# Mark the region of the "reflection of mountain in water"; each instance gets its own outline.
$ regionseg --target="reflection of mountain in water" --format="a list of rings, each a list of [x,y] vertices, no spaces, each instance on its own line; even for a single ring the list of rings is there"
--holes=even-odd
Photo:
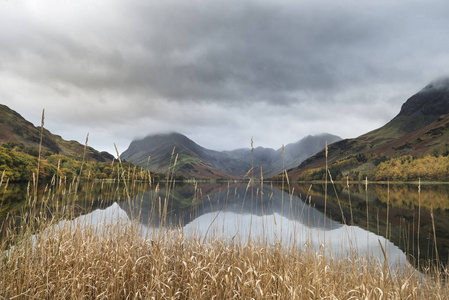
[[[381,246],[385,247],[389,265],[394,269],[408,266],[406,256],[398,247],[381,237],[355,226],[342,225],[335,228],[325,230],[321,227],[310,227],[301,222],[281,215],[275,212],[271,215],[253,215],[226,210],[219,213],[215,211],[202,214],[183,227],[183,232],[187,238],[192,235],[202,238],[223,238],[245,243],[251,234],[251,240],[255,242],[259,241],[267,244],[281,243],[287,246],[302,248],[308,247],[317,250],[325,245],[325,250],[337,258],[348,253],[357,253],[363,256],[370,255],[373,259],[383,262],[385,258],[382,253]],[[115,203],[104,210],[96,210],[91,213],[68,222],[76,224],[81,220],[87,225],[105,226],[116,223],[119,215],[121,224],[131,223],[120,206]],[[142,223],[138,223],[143,236],[151,237],[158,229],[153,227],[148,227]]]
[[[268,185],[263,185],[263,194],[257,187],[249,188],[245,185],[218,185],[214,187],[209,186],[208,196],[197,199],[193,185],[181,185],[174,190],[168,210],[167,223],[174,225],[182,225],[185,234],[196,234],[204,238],[211,237],[233,238],[245,242],[250,236],[252,240],[270,243],[282,242],[283,244],[301,247],[308,245],[317,249],[324,244],[335,255],[350,252],[357,252],[363,254],[369,253],[380,260],[384,259],[379,243],[386,247],[390,265],[406,264],[406,256],[398,247],[383,238],[356,226],[347,226],[325,217],[323,213],[303,201],[299,197],[291,195]],[[152,195],[148,192],[141,199],[149,199],[153,196],[154,201],[140,201],[137,197],[134,202],[141,203],[142,208],[139,221],[147,231],[147,227],[159,226],[158,210],[153,208],[158,205],[159,196],[165,196],[165,191],[158,195]],[[132,210],[127,202],[123,202],[119,205],[130,216],[138,216],[138,204]],[[182,207],[180,195],[190,197],[183,202],[195,202],[195,205]]]
[[[263,185],[263,193],[260,192],[260,186],[251,188],[241,184],[229,185],[225,184],[205,185],[204,188],[208,188],[207,195],[195,200],[195,195],[201,193],[195,191],[194,185],[178,185],[173,191],[168,202],[167,217],[167,224],[176,225],[183,225],[189,223],[205,214],[231,212],[242,215],[250,215],[269,218],[276,214],[309,227],[324,229],[324,222],[327,230],[338,228],[343,225],[326,217],[319,211],[302,201],[299,197],[289,194],[269,185]],[[127,202],[120,202],[121,208],[126,211],[130,217],[140,216],[140,223],[145,224],[151,224],[157,227],[160,223],[159,214],[159,196],[161,200],[161,205],[164,205],[165,191],[156,194],[152,191],[134,198],[131,205]],[[195,205],[182,205],[193,201]]]

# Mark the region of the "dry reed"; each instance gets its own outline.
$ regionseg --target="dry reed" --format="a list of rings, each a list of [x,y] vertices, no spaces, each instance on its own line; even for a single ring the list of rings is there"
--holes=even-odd
[[[392,276],[388,268],[362,257],[353,256],[337,259],[325,257],[321,251],[317,252],[273,245],[269,248],[256,243],[246,244],[215,238],[203,243],[197,236],[185,237],[181,230],[173,229],[153,234],[150,238],[143,238],[133,224],[125,226],[111,225],[100,235],[95,229],[87,227],[74,229],[68,226],[49,235],[38,237],[35,242],[31,239],[11,249],[1,260],[0,292],[2,300],[17,297],[33,297],[43,299],[78,299],[83,298],[114,299],[137,298],[172,299],[251,299],[269,299],[273,298],[286,299],[389,299],[448,298],[449,293],[442,280],[418,280],[412,270],[403,270],[399,276]]]
[[[393,271],[387,266],[365,256],[358,256],[354,253],[337,257],[325,253],[325,249],[313,249],[310,245],[300,249],[294,245],[270,244],[253,237],[251,242],[220,238],[218,232],[212,232],[206,240],[196,234],[186,236],[181,227],[159,230],[149,234],[142,234],[139,222],[115,223],[104,223],[100,229],[78,222],[77,227],[65,226],[58,230],[51,226],[66,215],[73,216],[73,207],[63,206],[67,209],[57,217],[54,213],[52,218],[43,219],[40,210],[61,190],[55,190],[44,198],[44,205],[38,203],[25,214],[33,215],[38,225],[35,229],[25,223],[16,235],[11,231],[1,244],[2,255],[0,270],[0,299],[28,298],[51,299],[78,299],[82,298],[115,299],[139,298],[156,299],[274,299],[434,299],[449,298],[449,291],[446,285],[448,273],[425,268],[426,276],[418,278],[413,267]],[[41,232],[33,238],[33,232]]]

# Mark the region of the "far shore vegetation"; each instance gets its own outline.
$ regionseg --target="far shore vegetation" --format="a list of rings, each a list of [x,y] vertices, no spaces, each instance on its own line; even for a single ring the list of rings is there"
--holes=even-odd
[[[341,181],[362,182],[367,178],[372,182],[382,183],[391,182],[412,182],[417,183],[419,179],[423,183],[442,183],[449,182],[449,157],[447,152],[441,153],[436,152],[422,157],[415,157],[408,155],[397,157],[378,156],[374,158],[363,155],[353,155],[336,161],[328,165],[330,175],[335,182]],[[72,157],[45,150],[41,153],[39,172],[39,179],[50,181],[56,176],[69,182],[80,175],[82,180],[107,179],[118,179],[118,165],[116,160],[109,162],[101,162],[91,159],[86,159],[83,163],[83,155],[81,154],[77,157]],[[4,173],[4,179],[13,182],[26,182],[33,181],[33,173],[36,173],[39,155],[38,149],[19,143],[8,142],[0,145],[0,174]],[[165,173],[148,173],[148,171],[129,162],[123,161],[123,167],[129,179],[147,181],[149,176],[155,181],[163,181],[167,179]],[[325,166],[309,169],[303,172],[298,176],[297,180],[306,182],[311,181],[318,182],[325,181]],[[186,181],[207,181],[207,178],[198,179],[194,178],[188,178],[175,172],[172,179]],[[282,181],[286,174],[280,174],[270,179],[274,181]],[[289,181],[295,180],[290,175]],[[82,164],[84,169],[80,173]]]
[[[408,155],[397,157],[379,156],[373,157],[369,157],[363,154],[357,155],[352,155],[329,164],[329,171],[334,181],[339,181],[348,179],[352,181],[362,181],[366,178],[371,181],[380,182],[394,181],[409,182],[418,182],[419,180],[429,182],[449,182],[449,158],[448,153],[437,153],[427,154],[421,157],[415,157]],[[312,180],[324,181],[326,172],[324,167],[309,169],[300,174],[298,178],[301,181],[314,181]]]

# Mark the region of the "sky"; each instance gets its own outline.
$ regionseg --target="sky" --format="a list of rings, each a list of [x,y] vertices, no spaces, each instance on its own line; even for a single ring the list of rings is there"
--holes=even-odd
[[[115,154],[114,142],[120,153],[126,150],[132,140],[156,133],[180,132],[206,148],[217,150],[228,150],[250,147],[252,137],[256,146],[277,148],[307,136],[326,132],[346,138],[352,138],[382,126],[396,115],[405,101],[433,80],[449,76],[449,1],[445,0],[340,0],[160,0],[0,0],[0,103],[7,105],[37,126],[45,108],[45,127],[53,133],[84,143],[89,132],[89,146]]]

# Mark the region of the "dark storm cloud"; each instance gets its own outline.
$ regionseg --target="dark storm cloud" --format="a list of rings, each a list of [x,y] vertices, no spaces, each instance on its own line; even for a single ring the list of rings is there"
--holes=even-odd
[[[416,32],[424,31],[420,40],[432,43],[432,37],[427,35],[427,30],[433,31],[434,19],[430,25],[420,21],[429,9],[418,2],[414,8],[384,4],[360,6],[349,1],[346,5],[329,2],[314,4],[310,2],[294,3],[223,1],[191,1],[162,6],[154,5],[138,7],[138,27],[139,45],[155,58],[132,68],[130,82],[139,82],[143,86],[148,83],[158,95],[172,99],[291,102],[291,95],[297,92],[332,91],[373,80],[383,76],[399,76],[411,70],[400,67],[405,55],[428,55],[412,48],[419,42],[413,37]]]
[[[17,30],[18,39],[12,37],[2,45],[2,52],[26,63],[23,72],[45,83],[58,81],[84,89],[99,90],[103,89],[132,90],[146,93],[148,97],[159,97],[173,100],[220,101],[264,101],[288,104],[296,99],[288,96],[298,91],[335,90],[345,80],[356,81],[375,74],[376,70],[360,57],[367,54],[356,50],[357,45],[364,47],[374,47],[376,42],[372,35],[383,26],[377,18],[365,20],[367,16],[362,10],[356,14],[347,8],[326,3],[329,8],[325,9],[318,5],[307,6],[293,3],[225,1],[182,1],[154,2],[134,1],[115,8],[124,10],[117,23],[126,25],[109,28],[107,21],[97,20],[94,15],[80,16],[79,26],[70,32],[72,24],[67,25],[68,32],[62,29],[43,26],[32,22]]]
[[[139,30],[142,37],[140,46],[158,59],[147,64],[142,64],[130,73],[136,77],[131,78],[131,82],[149,83],[160,96],[175,99],[251,101],[275,101],[290,100],[289,94],[301,90],[312,90],[331,89],[335,87],[338,70],[336,59],[329,54],[345,47],[345,43],[357,41],[362,43],[366,36],[362,26],[352,26],[351,21],[344,13],[340,15],[322,16],[280,5],[254,2],[202,2],[195,1],[179,3],[176,7],[167,6],[162,8],[150,6],[139,9]],[[324,19],[322,23],[312,21],[320,18]]]

